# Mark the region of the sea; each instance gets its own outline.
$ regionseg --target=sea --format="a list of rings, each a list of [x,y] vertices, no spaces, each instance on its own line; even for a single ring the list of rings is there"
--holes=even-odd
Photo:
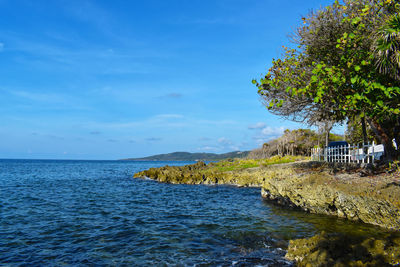
[[[350,222],[332,217],[315,215],[279,207],[262,199],[259,188],[241,188],[232,186],[188,185],[165,184],[150,180],[133,178],[133,174],[145,169],[167,165],[186,165],[194,162],[160,162],[61,160],[23,160],[5,159],[0,161],[0,266],[192,266],[293,266],[292,262],[285,260],[285,255],[289,240],[308,237],[322,231],[367,235],[380,230],[368,225]]]

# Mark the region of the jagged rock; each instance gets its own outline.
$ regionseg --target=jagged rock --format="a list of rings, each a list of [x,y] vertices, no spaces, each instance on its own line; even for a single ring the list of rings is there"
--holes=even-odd
[[[351,236],[337,233],[329,234],[323,232],[310,238],[291,240],[289,244],[288,251],[285,257],[290,260],[295,260],[298,266],[387,266],[398,266],[400,263],[400,237],[399,233],[389,233],[385,236],[381,238],[368,237],[370,238]]]
[[[190,165],[178,167],[167,166],[159,168],[153,168],[137,173],[134,177],[141,177],[145,176],[158,181],[168,183],[203,184],[227,184],[241,186],[256,186],[261,187],[262,196],[266,199],[287,207],[301,209],[308,212],[321,214],[332,215],[352,220],[356,220],[390,229],[400,230],[400,175],[396,172],[391,174],[383,173],[376,176],[359,177],[360,166],[316,162],[296,163],[273,165],[261,165],[260,167],[231,170],[220,169],[215,163],[206,164],[202,162]],[[381,239],[369,238],[364,240],[351,238],[344,235],[334,235],[323,233],[308,239],[291,240],[286,258],[296,261],[299,266],[383,266],[400,265],[400,236],[390,234],[385,238]]]
[[[297,174],[286,177],[272,177],[269,179],[265,179],[262,189],[262,195],[264,198],[286,206],[299,208],[308,212],[321,214],[332,215],[352,220],[356,220],[394,230],[400,230],[400,186],[396,186],[395,182],[388,183],[389,180],[378,178],[361,178],[356,175],[332,175],[327,172],[319,173],[311,172],[301,175]]]
[[[354,166],[339,164],[312,162],[273,165],[229,171],[217,168],[215,164],[206,165],[203,161],[195,164],[183,166],[167,166],[159,168],[153,168],[137,173],[134,177],[141,177],[145,176],[160,182],[179,184],[227,184],[241,186],[258,186],[262,188],[261,193],[264,198],[284,206],[301,209],[308,212],[321,214],[332,215],[352,220],[356,220],[390,229],[400,230],[400,181],[400,177],[393,175],[382,174],[378,176],[359,177],[357,173],[359,166]]]

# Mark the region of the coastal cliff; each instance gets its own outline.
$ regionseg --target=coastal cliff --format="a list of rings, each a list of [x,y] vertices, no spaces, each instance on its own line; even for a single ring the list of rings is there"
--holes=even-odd
[[[304,160],[304,157],[273,157],[267,160],[247,160],[243,159],[227,160],[206,164],[203,162],[198,162],[194,164],[182,166],[166,166],[158,168],[152,168],[137,173],[133,176],[136,178],[146,177],[163,183],[182,184],[223,184],[241,186],[261,187],[265,181],[266,177],[285,176],[285,174],[289,174],[292,168],[291,166],[294,162]]]
[[[376,225],[393,230],[400,230],[400,177],[396,175],[383,173],[364,177],[360,177],[360,173],[356,171],[356,167],[352,170],[341,170],[339,166],[331,166],[321,163],[310,163],[306,164],[293,165],[292,174],[288,176],[272,176],[265,179],[263,184],[261,193],[264,198],[276,202],[281,205],[299,208],[305,211],[313,213],[331,215]]]
[[[400,176],[398,171],[393,173],[367,173],[358,166],[332,164],[304,161],[287,163],[284,159],[274,160],[276,164],[266,161],[243,160],[227,161],[207,164],[200,162],[195,164],[178,167],[168,167],[154,168],[137,173],[134,177],[146,177],[161,182],[179,184],[226,184],[240,186],[253,186],[261,188],[261,193],[264,199],[282,206],[301,210],[312,213],[329,215],[379,226],[389,230],[387,236],[383,238],[356,239],[345,236],[322,233],[310,238],[294,240],[290,241],[286,258],[296,261],[298,266],[390,266],[400,264],[400,237],[398,232],[400,228]]]
[[[147,177],[161,182],[177,184],[227,184],[232,185],[261,187],[261,194],[265,199],[287,207],[296,208],[312,213],[331,215],[380,226],[392,230],[400,230],[400,176],[396,174],[383,174],[360,177],[358,166],[331,165],[318,162],[298,162],[279,164],[263,164],[263,162],[248,162],[242,160],[237,162],[215,163],[206,164],[201,162],[192,165],[155,168],[136,173],[134,177]]]

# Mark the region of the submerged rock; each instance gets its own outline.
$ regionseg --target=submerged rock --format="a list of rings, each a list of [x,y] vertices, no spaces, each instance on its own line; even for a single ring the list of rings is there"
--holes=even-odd
[[[265,199],[287,207],[298,208],[313,213],[330,215],[371,224],[394,230],[400,230],[400,176],[395,174],[382,174],[374,176],[359,177],[359,166],[341,165],[331,165],[318,162],[294,163],[272,165],[260,164],[256,168],[252,161],[242,161],[211,163],[207,165],[203,162],[184,166],[167,166],[159,168],[153,168],[135,174],[135,177],[147,177],[161,182],[177,184],[225,184],[241,186],[250,186],[261,187],[261,194]]]
[[[313,213],[330,215],[380,226],[385,228],[400,231],[400,175],[395,173],[374,175],[363,177],[359,175],[360,167],[355,165],[332,165],[316,162],[279,164],[275,165],[263,164],[257,165],[253,162],[234,162],[211,163],[207,165],[203,162],[184,166],[153,168],[137,173],[134,177],[147,177],[160,182],[182,184],[227,184],[241,186],[257,186],[262,188],[261,193],[264,199],[274,202],[283,206],[299,209]],[[369,238],[353,237],[341,234],[328,234],[323,232],[315,237],[290,241],[288,252],[286,256],[289,260],[294,260],[300,266],[400,266],[400,234],[388,234],[382,238]]]
[[[263,179],[259,169],[249,168],[240,170],[230,171],[221,170],[217,168],[211,163],[207,165],[203,162],[197,162],[196,164],[181,166],[166,166],[158,168],[152,168],[137,173],[133,176],[137,178],[146,177],[162,182],[176,184],[225,184],[241,186],[252,186],[259,187],[262,185]]]
[[[335,233],[336,234],[328,234],[323,232],[310,238],[300,239],[290,241],[288,251],[286,255],[287,259],[296,261],[298,266],[387,266],[395,266],[400,264],[400,235],[397,233],[389,233],[385,236],[381,238],[366,238]]]

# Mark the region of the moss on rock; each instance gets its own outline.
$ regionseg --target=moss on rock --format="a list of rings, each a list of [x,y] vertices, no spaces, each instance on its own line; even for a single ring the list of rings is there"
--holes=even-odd
[[[227,184],[241,186],[256,186],[261,187],[262,195],[265,199],[287,207],[297,208],[313,213],[331,215],[352,220],[356,220],[394,230],[400,230],[400,177],[399,173],[372,175],[361,178],[358,165],[341,165],[316,162],[298,162],[282,164],[275,164],[285,162],[289,159],[275,158],[271,160],[233,160],[207,164],[203,162],[184,166],[167,166],[159,168],[152,168],[135,174],[134,177],[147,177],[161,182],[179,184]],[[340,234],[328,234],[324,232],[311,238],[294,240],[290,241],[287,258],[296,261],[299,266],[383,266],[400,265],[400,235],[389,234],[383,238],[363,238]]]
[[[367,177],[360,177],[358,173],[352,173],[348,171],[336,173],[332,170],[332,166],[321,165],[314,163],[307,167],[303,164],[292,165],[293,171],[293,175],[286,176],[279,175],[265,179],[262,188],[262,196],[266,199],[284,205],[298,208],[313,213],[331,215],[352,220],[356,220],[394,230],[400,230],[400,188],[397,184],[399,177],[391,175],[383,175]]]
[[[366,238],[341,234],[328,234],[323,232],[310,238],[300,239],[290,241],[288,251],[286,255],[287,259],[296,261],[298,266],[387,266],[395,266],[400,264],[400,237],[398,233],[389,233],[385,236],[381,238]]]

